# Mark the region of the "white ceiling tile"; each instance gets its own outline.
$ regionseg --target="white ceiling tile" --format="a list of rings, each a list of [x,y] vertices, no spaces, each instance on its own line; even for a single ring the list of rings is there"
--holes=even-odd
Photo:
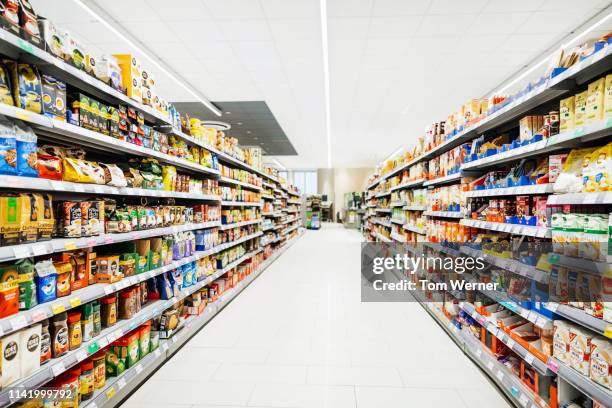
[[[500,0],[489,0],[489,1],[483,10],[483,13],[498,13],[519,12],[523,12],[534,11],[541,7],[545,0],[514,0],[510,1]]]
[[[172,62],[176,59],[185,57],[190,55],[188,50],[186,46],[181,42],[151,42],[148,47],[157,57],[168,62]],[[194,60],[196,59],[192,57]]]
[[[410,39],[409,46],[409,53],[419,57],[426,53],[432,52],[445,53],[456,48],[459,40],[459,36],[423,36]]]
[[[268,18],[318,18],[320,15],[320,0],[293,0],[289,1],[285,0],[260,0],[265,13]]]
[[[228,19],[245,18],[265,18],[262,8],[258,0],[202,0],[211,13],[214,17],[223,19],[228,18]]]
[[[320,19],[304,18],[288,18],[286,19],[275,19],[269,20],[269,26],[274,38],[279,39],[304,40],[316,38],[320,41],[321,33]]]
[[[484,14],[480,14],[474,22],[468,27],[468,33],[473,34],[511,34],[518,31],[519,27],[529,19],[531,13],[527,12],[522,12],[518,13],[506,13]]]
[[[395,38],[367,38],[364,51],[364,55],[385,56],[404,55],[409,52],[411,41],[405,38],[399,37]]]
[[[459,35],[463,34],[476,18],[476,15],[472,14],[460,15],[429,15],[424,17],[417,32],[417,36],[436,36]]]
[[[592,11],[567,9],[569,10],[542,11],[533,12],[528,20],[518,28],[517,33],[526,34],[569,33],[591,17]],[[542,24],[542,21],[563,21],[567,23],[565,25],[547,24]]]
[[[260,57],[269,58],[278,58],[278,56],[274,43],[270,41],[242,41],[231,43],[234,50],[239,57],[248,58]]]
[[[211,14],[206,8],[201,0],[180,0],[180,7],[176,6],[170,6],[167,0],[146,0],[147,3],[157,14],[161,18],[165,21],[193,21],[195,20],[206,21],[211,19]]]
[[[322,54],[320,38],[313,39],[297,40],[280,38],[282,39],[276,39],[275,43],[280,56],[293,56],[320,57]]]
[[[222,58],[228,58],[235,57],[235,54],[231,46],[227,41],[220,40],[218,41],[205,41],[185,42],[184,44],[193,55],[199,58],[203,58],[212,57],[221,59]]]
[[[329,42],[328,51],[330,56],[330,60],[336,56],[340,57],[351,56],[361,56],[363,53],[363,49],[365,42],[364,40],[360,41],[344,40],[335,40]]]
[[[153,8],[149,6],[145,0],[131,0],[127,1],[121,0],[98,0],[93,2],[101,6],[99,7],[111,16],[117,21],[122,23],[129,22],[155,21],[159,20],[159,15]]]
[[[225,39],[232,41],[267,41],[271,40],[271,35],[269,30],[267,21],[264,19],[239,19],[235,20],[224,20],[219,25],[223,33]]]
[[[355,17],[349,17],[347,18],[329,18],[328,27],[328,37],[330,41],[341,40],[361,40],[366,38],[368,33],[369,18]]]
[[[485,35],[466,35],[460,38],[457,48],[462,53],[470,54],[470,50],[478,50],[479,53],[483,52],[487,52],[495,48],[502,47],[505,41],[511,36],[507,34],[489,34]]]
[[[372,9],[372,16],[394,16],[417,15],[424,15],[430,6],[431,0],[411,0],[407,1],[387,0],[375,0]]]
[[[423,17],[419,16],[405,16],[401,17],[375,17],[371,19],[369,33],[369,37],[408,37],[414,34],[418,29]]]
[[[577,9],[581,10],[592,9],[592,10],[599,9],[603,9],[609,5],[609,0],[584,0],[580,1],[570,0],[545,0],[540,6],[539,10],[548,10],[553,11],[560,10]]]
[[[179,39],[169,26],[161,22],[125,22],[121,25],[136,38],[144,42],[145,45],[151,42],[170,42],[179,41]]]
[[[442,14],[447,15],[468,14],[479,13],[487,3],[488,0],[471,0],[467,1],[447,0],[432,0],[431,4],[428,10],[428,14]]]
[[[374,0],[327,0],[328,14],[329,17],[365,17],[370,16],[373,3]]]
[[[280,60],[276,57],[267,57],[258,55],[248,57],[244,58],[246,70],[250,72],[255,71],[278,71],[283,69],[283,66]]]
[[[521,34],[517,33],[509,36],[501,45],[499,48],[503,51],[512,53],[538,51],[544,51],[554,44],[562,36],[556,33],[540,34]]]
[[[108,41],[114,41],[119,39],[114,33],[104,37],[100,36],[100,32],[104,32],[106,30],[104,26],[96,20],[87,20],[82,22],[77,22],[65,23],[62,25],[63,29],[67,31],[77,39],[86,41],[90,44],[95,43],[97,39]]]
[[[177,35],[179,39],[187,43],[195,42],[199,40],[206,41],[218,41],[223,39],[223,37],[220,28],[216,22],[212,21],[205,24],[186,24],[183,22],[168,22],[167,24],[173,32]]]

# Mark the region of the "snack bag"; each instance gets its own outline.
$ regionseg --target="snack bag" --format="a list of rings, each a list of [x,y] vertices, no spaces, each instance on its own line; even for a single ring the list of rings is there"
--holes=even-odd
[[[553,186],[553,191],[559,193],[580,192],[582,187],[583,175],[582,171],[586,168],[588,169],[590,155],[594,152],[596,148],[580,148],[576,149],[573,149],[568,156],[563,166],[563,170],[559,175]]]
[[[17,175],[17,154],[15,130],[12,123],[4,119],[0,119],[0,174],[11,175]]]
[[[16,138],[16,145],[17,157],[16,161],[17,169],[17,176],[38,177],[37,160],[37,137],[31,128],[22,123],[17,122],[15,126]]]
[[[10,79],[9,73],[6,67],[2,64],[0,64],[0,102],[9,105],[14,105],[13,97],[11,92]]]
[[[609,144],[601,148],[594,153],[594,160],[593,164],[594,168],[594,179],[597,191],[609,191],[612,189],[610,180],[612,171],[612,143]]]

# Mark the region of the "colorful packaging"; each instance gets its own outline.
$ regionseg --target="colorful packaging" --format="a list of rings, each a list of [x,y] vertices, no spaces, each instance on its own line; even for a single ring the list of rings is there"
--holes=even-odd
[[[17,176],[38,177],[37,162],[37,137],[31,128],[18,121],[15,125],[16,142],[17,160],[16,158],[17,172]]]
[[[10,75],[5,66],[0,63],[0,103],[14,106],[14,102],[11,89],[10,82]]]
[[[0,174],[9,175],[17,175],[17,155],[16,136],[14,127],[12,123],[4,119],[0,118]]]
[[[57,299],[57,272],[51,260],[46,260],[44,261],[40,261],[35,264],[36,277],[37,297],[38,303],[44,303]]]
[[[577,326],[572,326],[570,329],[570,336],[569,359],[570,366],[583,375],[588,376],[590,369],[590,364],[591,342],[594,336],[587,330]]]
[[[612,117],[612,74],[608,74],[605,79],[604,102],[604,118],[608,119]]]
[[[575,126],[581,126],[586,124],[587,114],[587,105],[588,91],[584,91],[575,95],[575,105],[574,122]]]
[[[40,76],[37,69],[29,64],[5,62],[11,71],[13,88],[13,94],[17,107],[39,114],[42,113],[42,92]]]
[[[592,338],[591,345],[591,353],[590,376],[592,380],[608,389],[612,389],[612,346],[609,339],[601,337]]]
[[[604,102],[605,82],[605,78],[601,78],[593,82],[588,85],[587,110],[586,123],[593,123],[598,121],[603,120],[604,114]]]
[[[30,309],[38,304],[36,294],[36,287],[34,275],[35,275],[34,265],[31,259],[26,258],[15,261],[19,276],[19,310],[26,310]]]
[[[4,265],[0,267],[0,319],[14,314],[19,311],[19,276],[18,271],[15,265]]]

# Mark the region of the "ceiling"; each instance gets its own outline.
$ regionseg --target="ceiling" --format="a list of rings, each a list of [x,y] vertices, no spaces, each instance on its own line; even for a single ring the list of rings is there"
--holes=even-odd
[[[231,129],[228,133],[237,138],[241,146],[260,146],[264,155],[277,156],[295,156],[297,152],[278,123],[265,101],[253,101],[219,102],[214,103],[223,113],[222,121],[231,124]],[[218,117],[209,110],[200,102],[178,102],[174,104],[181,113],[206,120],[218,120]]]
[[[483,96],[611,3],[603,0],[326,0],[327,10],[330,99],[330,135],[333,167],[373,167],[400,146],[409,147],[431,122],[443,119],[470,98]],[[163,0],[95,0],[98,6],[186,82],[213,101],[265,101],[297,152],[298,156],[277,156],[278,160],[288,168],[327,167],[326,98],[320,0],[182,0],[178,2]],[[30,0],[35,9],[103,53],[134,52],[72,0]],[[192,102],[197,100],[154,68],[160,95],[171,101]]]

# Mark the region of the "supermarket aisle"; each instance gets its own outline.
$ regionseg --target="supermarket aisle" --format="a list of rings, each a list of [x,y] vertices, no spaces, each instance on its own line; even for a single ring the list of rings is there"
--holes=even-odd
[[[219,406],[367,408],[394,407],[508,407],[497,391],[423,310],[418,304],[361,303],[359,267],[360,235],[339,226],[327,225],[321,231],[310,231],[273,264],[131,397],[124,407],[156,407]]]

